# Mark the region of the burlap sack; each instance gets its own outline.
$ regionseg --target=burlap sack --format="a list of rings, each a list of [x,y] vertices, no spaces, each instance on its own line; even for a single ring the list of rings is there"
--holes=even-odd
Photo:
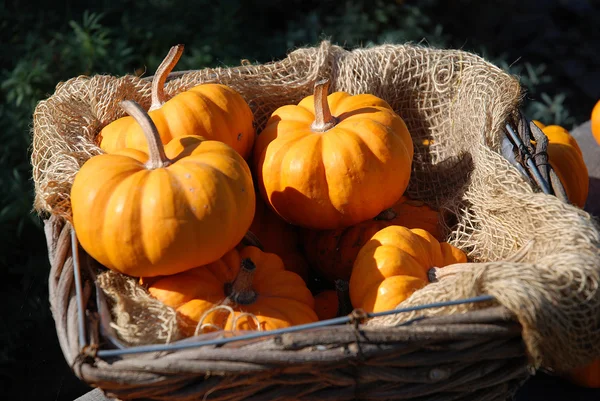
[[[260,130],[273,110],[282,105],[295,103],[312,92],[316,79],[330,77],[332,91],[346,91],[353,94],[368,92],[385,99],[406,122],[415,143],[415,155],[408,195],[453,213],[458,221],[449,236],[449,242],[466,251],[472,264],[417,292],[401,306],[408,306],[485,294],[493,295],[517,316],[524,328],[523,335],[535,366],[568,368],[600,355],[600,238],[598,228],[587,213],[552,196],[536,193],[528,182],[498,152],[505,123],[518,109],[522,94],[518,80],[477,56],[463,51],[433,49],[410,45],[388,45],[348,51],[324,41],[319,47],[298,49],[281,61],[263,65],[249,65],[227,69],[208,69],[188,73],[168,83],[166,91],[170,96],[204,82],[218,82],[231,86],[243,95],[253,110]],[[124,99],[133,99],[148,108],[150,97],[150,82],[135,77],[81,76],[60,84],[49,99],[40,103],[35,111],[32,164],[36,191],[35,208],[40,212],[50,212],[70,219],[69,191],[75,174],[88,157],[101,152],[93,140],[99,129],[124,114],[117,104]],[[415,313],[373,320],[368,324],[391,325],[415,317]],[[459,307],[430,310],[419,314],[453,313],[482,306],[465,305]],[[530,244],[519,258],[510,258],[526,244]]]

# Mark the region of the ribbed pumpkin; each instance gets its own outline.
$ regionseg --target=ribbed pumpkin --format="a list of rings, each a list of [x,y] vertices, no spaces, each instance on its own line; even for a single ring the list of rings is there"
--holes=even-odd
[[[303,242],[306,256],[311,265],[322,277],[331,282],[338,279],[349,280],[354,262],[360,250],[371,237],[383,228],[394,225],[398,225],[410,228],[421,228],[431,233],[436,239],[441,240],[443,236],[442,231],[440,214],[422,202],[411,200],[404,195],[393,207],[384,211],[377,217],[345,229],[317,231],[313,230],[305,230],[303,234]]]
[[[350,280],[350,297],[354,308],[361,308],[367,312],[379,312],[393,309],[400,303],[409,297],[412,293],[428,284],[428,270],[433,267],[442,267],[452,264],[466,262],[466,255],[460,250],[445,242],[440,243],[430,234],[426,231],[421,229],[410,229],[400,226],[389,226],[376,233],[361,249],[354,263],[352,274]]]
[[[568,131],[562,127],[557,125],[547,125],[542,130],[548,139],[548,145],[547,150],[549,162],[559,178],[571,203],[581,208],[585,207],[589,189],[589,179],[587,167],[583,158],[583,155],[577,143],[576,139],[572,137]]]
[[[591,116],[591,130],[594,137],[597,143],[600,145],[600,99],[595,105],[592,111]]]
[[[567,376],[569,380],[578,385],[583,387],[594,388],[600,388],[600,359],[595,359],[595,360],[584,366],[575,369],[570,372]]]
[[[167,77],[179,59],[183,50],[183,45],[178,45],[173,47],[158,69],[152,83],[152,104],[148,112],[157,127],[163,144],[167,144],[174,138],[184,135],[199,135],[206,139],[222,141],[233,148],[245,158],[250,157],[255,138],[255,130],[253,124],[253,114],[243,97],[233,89],[224,85],[209,83],[199,85],[176,95],[168,101],[164,91],[164,87]],[[144,135],[139,126],[131,116],[125,116],[109,124],[101,130],[97,139],[102,149],[109,154],[124,148],[132,148],[144,151],[148,150]]]
[[[193,334],[200,321],[204,327],[199,332],[218,330],[270,330],[314,322],[318,319],[314,309],[314,299],[304,282],[297,274],[285,270],[281,259],[275,254],[265,253],[252,245],[239,250],[235,249],[216,262],[156,281],[149,288],[150,294],[165,304],[176,309],[182,318],[182,329],[188,336]]]
[[[335,284],[335,290],[326,290],[322,291],[315,296],[315,311],[320,321],[321,320],[326,320],[349,314],[352,310],[352,306],[349,297],[349,285],[347,281],[341,280],[337,280]]]
[[[73,223],[81,245],[91,256],[108,268],[133,276],[152,276],[173,274],[217,260],[237,244],[244,236],[252,221],[255,207],[255,196],[250,169],[242,157],[230,147],[222,142],[205,140],[196,136],[178,137],[163,148],[154,125],[144,110],[134,102],[124,101],[122,106],[142,126],[149,145],[149,154],[130,148],[113,154],[103,154],[92,157],[83,165],[75,178],[71,192]]]
[[[257,139],[254,154],[258,183],[262,196],[284,220],[295,225],[313,229],[335,229],[348,227],[376,216],[379,212],[393,205],[402,195],[408,184],[413,156],[413,142],[404,122],[385,101],[370,94],[351,95],[344,92],[336,92],[327,96],[329,81],[317,82],[314,95],[305,98],[297,105],[287,105],[275,110]]]
[[[260,196],[257,196],[254,218],[249,230],[258,238],[263,247],[264,251],[277,254],[283,260],[285,268],[300,275],[303,279],[308,280],[309,267],[305,257],[300,251],[300,236],[296,227],[287,223],[271,210],[267,204],[262,200]]]

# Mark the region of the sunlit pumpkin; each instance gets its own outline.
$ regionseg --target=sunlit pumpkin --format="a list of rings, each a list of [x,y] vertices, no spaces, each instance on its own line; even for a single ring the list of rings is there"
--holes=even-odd
[[[354,308],[361,308],[367,312],[379,312],[393,309],[417,290],[422,288],[428,284],[428,270],[434,267],[443,267],[451,264],[467,262],[466,255],[460,250],[445,242],[440,243],[430,234],[426,231],[421,229],[410,229],[400,226],[389,226],[379,231],[369,239],[359,252],[353,266],[350,282],[350,298]]]
[[[421,228],[431,233],[437,239],[441,241],[443,237],[440,214],[422,202],[411,200],[404,195],[392,208],[388,209],[375,218],[345,229],[316,231],[317,230],[304,230],[303,241],[305,253],[309,262],[322,277],[331,282],[337,279],[349,280],[355,259],[363,245],[376,233],[383,228],[393,225],[398,225],[410,228]]]
[[[287,105],[275,110],[257,139],[254,154],[258,183],[262,196],[283,219],[292,224],[313,229],[334,229],[348,227],[374,217],[383,210],[393,205],[403,194],[409,181],[413,156],[413,143],[405,123],[384,100],[369,94],[352,95],[339,91],[327,96],[329,81],[320,81],[315,86],[315,94],[305,98],[296,105]]]
[[[255,206],[255,196],[250,169],[242,157],[229,146],[219,141],[208,141],[196,136],[180,136],[163,148],[155,126],[141,107],[134,102],[124,101],[122,106],[142,126],[149,145],[150,154],[134,149],[127,149],[111,154],[103,154],[92,157],[83,165],[75,178],[71,192],[73,224],[82,247],[94,258],[108,268],[133,276],[156,276],[176,273],[217,260],[241,241],[252,222]]]
[[[591,118],[591,130],[594,137],[597,143],[600,145],[600,99],[595,105],[592,111]]]
[[[202,323],[199,333],[217,330],[270,330],[314,322],[318,319],[314,309],[314,298],[299,275],[284,269],[282,260],[276,254],[266,253],[253,246],[248,246],[239,251],[235,248],[218,261],[178,274],[162,278],[149,286],[149,294],[177,311],[181,317],[183,331],[188,335],[195,334],[198,323]]]
[[[152,83],[152,104],[148,112],[157,127],[163,144],[169,143],[172,139],[182,135],[198,135],[208,139],[221,141],[232,147],[245,158],[249,158],[255,139],[255,130],[253,124],[253,113],[243,97],[230,87],[221,84],[209,83],[199,85],[177,94],[168,101],[163,88],[167,77],[179,59],[183,50],[183,45],[178,45],[173,47],[157,70]],[[101,147],[105,152],[112,153],[124,148],[132,148],[144,151],[148,150],[143,131],[131,116],[126,116],[112,122],[102,129],[97,138]]]
[[[571,203],[581,208],[585,207],[589,189],[589,180],[588,171],[581,151],[575,138],[571,136],[569,132],[561,126],[555,125],[549,125],[542,128],[543,133],[548,137],[548,145],[547,150],[549,162],[559,178]]]

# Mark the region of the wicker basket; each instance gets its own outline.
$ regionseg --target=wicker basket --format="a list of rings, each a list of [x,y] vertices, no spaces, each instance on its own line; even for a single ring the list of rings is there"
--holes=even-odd
[[[217,332],[168,344],[122,348],[111,330],[109,311],[95,282],[100,266],[80,248],[70,223],[56,213],[44,222],[51,268],[49,284],[51,306],[61,347],[67,362],[82,381],[102,389],[108,396],[123,399],[234,401],[241,400],[505,400],[535,371],[523,340],[522,327],[509,310],[498,305],[491,296],[454,300],[385,312],[395,314],[429,308],[479,302],[487,307],[467,313],[414,319],[385,329],[366,326],[365,320],[374,316],[355,311],[347,317],[272,332],[240,333],[234,337]],[[517,133],[508,125],[508,139],[511,143],[505,156],[546,193],[565,194],[551,169],[541,172],[536,165],[546,165],[543,148],[546,142],[539,138],[536,153],[541,159],[535,159],[523,144],[524,126],[522,119]],[[519,162],[509,153],[516,148],[520,149],[522,158]]]
[[[494,307],[459,315],[421,319],[405,325],[384,330],[368,328],[360,323],[364,316],[352,315],[346,325],[317,327],[280,334],[261,333],[260,337],[252,339],[206,336],[199,338],[209,345],[199,346],[188,339],[170,345],[171,351],[152,351],[166,346],[132,348],[130,355],[124,350],[107,350],[107,338],[101,335],[101,317],[92,293],[94,286],[92,275],[98,266],[78,245],[70,225],[53,216],[45,223],[52,268],[50,275],[50,298],[61,348],[67,361],[79,378],[89,384],[103,389],[108,396],[124,399],[183,400],[352,400],[356,399],[407,400],[503,400],[517,389],[530,372],[519,325],[504,307]],[[489,301],[487,297],[466,302]]]

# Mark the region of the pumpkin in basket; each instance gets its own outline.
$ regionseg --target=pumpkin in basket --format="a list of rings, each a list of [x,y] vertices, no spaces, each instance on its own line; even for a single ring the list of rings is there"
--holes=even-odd
[[[353,310],[349,296],[349,282],[342,280],[336,280],[335,285],[335,290],[328,289],[320,292],[314,297],[315,303],[315,311],[320,321],[321,320],[326,320],[349,314]]]
[[[238,92],[225,85],[209,83],[199,85],[178,94],[167,101],[164,91],[165,80],[179,59],[183,50],[183,45],[178,45],[173,47],[157,71],[152,83],[152,104],[148,112],[157,127],[163,144],[169,143],[172,139],[182,135],[198,135],[208,139],[221,141],[232,147],[245,158],[249,158],[255,139],[255,130],[253,124],[253,113],[244,99]],[[97,139],[102,149],[109,154],[124,148],[132,148],[144,151],[148,150],[144,134],[139,126],[131,116],[126,116],[112,122],[102,129]]]
[[[467,262],[466,255],[459,249],[445,242],[440,243],[427,231],[420,229],[410,229],[400,226],[389,226],[379,231],[369,239],[359,252],[353,266],[350,282],[350,296],[353,307],[361,308],[367,312],[379,312],[393,309],[417,290],[423,287],[429,283],[428,272],[432,267],[443,267],[451,264]]]
[[[149,154],[133,149],[127,149],[111,154],[102,154],[90,158],[77,173],[71,191],[73,225],[82,246],[92,257],[108,268],[133,276],[152,276],[173,274],[217,260],[240,242],[251,224],[255,207],[255,196],[250,169],[242,157],[230,147],[222,142],[205,140],[196,136],[177,137],[164,148],[160,141],[155,126],[142,108],[131,100],[121,104],[142,126],[149,145]]]
[[[592,108],[591,121],[591,130],[594,137],[597,143],[600,145],[600,99],[595,105],[593,109]]]
[[[149,291],[151,295],[168,306],[175,308],[182,318],[182,329],[188,335],[193,335],[199,322],[205,327],[200,332],[219,330],[270,330],[318,321],[314,308],[314,298],[299,275],[284,269],[282,260],[276,254],[266,253],[253,246],[247,246],[240,250],[234,249],[215,262],[175,275],[162,278],[151,285]]]
[[[571,136],[569,132],[561,126],[555,125],[549,125],[542,128],[543,133],[547,136],[548,140],[547,152],[548,154],[548,160],[563,185],[568,198],[571,203],[581,208],[585,207],[589,189],[589,182],[588,171],[581,151],[575,138]]]
[[[443,237],[440,214],[422,202],[412,200],[404,195],[392,208],[387,209],[375,218],[344,229],[319,231],[313,230],[305,230],[303,237],[305,253],[309,262],[326,280],[333,282],[337,279],[349,280],[354,262],[360,250],[373,235],[383,228],[394,225],[398,225],[410,228],[421,228],[432,234],[436,239],[441,241]]]
[[[403,194],[409,181],[413,156],[413,143],[405,123],[384,100],[369,94],[350,95],[344,92],[336,92],[327,96],[329,82],[325,80],[315,84],[315,94],[302,99],[298,105],[286,105],[274,111],[265,128],[258,136],[254,152],[257,179],[262,196],[284,220],[292,224],[313,229],[335,229],[348,227],[374,217],[383,210],[393,205]]]
[[[285,268],[298,274],[306,281],[308,279],[309,267],[305,257],[300,251],[300,238],[297,227],[287,223],[271,210],[267,204],[262,200],[260,196],[256,196],[256,205],[254,218],[250,227],[250,231],[257,237],[263,247],[264,251],[277,254],[283,260]]]

